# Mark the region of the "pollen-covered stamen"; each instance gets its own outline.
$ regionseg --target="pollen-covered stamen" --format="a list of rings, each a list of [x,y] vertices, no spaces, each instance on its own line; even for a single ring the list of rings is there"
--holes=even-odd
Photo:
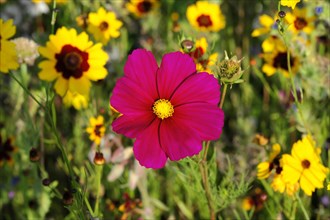
[[[164,119],[173,116],[174,110],[174,108],[170,101],[165,99],[158,99],[153,105],[153,111],[155,115],[159,118],[163,120]]]
[[[301,164],[304,169],[308,169],[310,167],[310,163],[309,160],[306,159],[302,161]]]
[[[99,26],[99,28],[102,32],[107,30],[109,28],[109,24],[106,22],[105,21],[101,22],[101,24]]]

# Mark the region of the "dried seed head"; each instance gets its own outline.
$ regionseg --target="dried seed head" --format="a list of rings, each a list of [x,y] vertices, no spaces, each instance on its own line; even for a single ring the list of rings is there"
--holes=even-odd
[[[30,153],[29,151],[30,161],[32,162],[36,162],[40,160],[40,152],[35,148],[31,148]]]

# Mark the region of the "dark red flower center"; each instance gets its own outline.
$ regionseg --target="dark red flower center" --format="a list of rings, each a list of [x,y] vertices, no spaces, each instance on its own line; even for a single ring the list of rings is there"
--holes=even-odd
[[[141,1],[143,2],[139,2],[137,5],[137,8],[140,13],[146,13],[150,11],[152,7],[152,3],[149,1]]]
[[[204,14],[200,15],[197,19],[197,21],[200,27],[208,27],[213,25],[211,24],[213,24],[211,19],[209,15],[205,15]]]
[[[101,137],[101,131],[100,130],[102,126],[102,124],[98,124],[100,125],[96,125],[94,129],[94,134],[99,137]]]
[[[71,77],[73,77],[77,79],[83,76],[83,72],[85,72],[89,69],[88,58],[89,54],[86,52],[82,51],[76,47],[68,44],[63,46],[60,53],[54,55],[57,60],[55,67],[57,71],[62,73],[63,78],[68,79]]]
[[[280,52],[282,53],[278,53],[274,59],[273,64],[274,67],[279,68],[286,70],[288,70],[287,53],[288,52]],[[290,64],[293,65],[294,60],[291,56],[290,59]]]
[[[310,163],[308,159],[307,161],[306,159],[302,161],[301,164],[304,169],[308,169],[310,167]]]
[[[203,56],[204,52],[203,48],[199,47],[197,47],[194,51],[189,53],[189,55],[193,58],[197,60],[201,58]]]
[[[106,22],[105,21],[101,22],[101,24],[99,25],[99,29],[103,32],[107,30],[109,28],[109,24]]]
[[[304,18],[297,17],[295,21],[294,20],[294,25],[297,30],[301,30],[305,27],[306,27],[308,23],[307,22]]]

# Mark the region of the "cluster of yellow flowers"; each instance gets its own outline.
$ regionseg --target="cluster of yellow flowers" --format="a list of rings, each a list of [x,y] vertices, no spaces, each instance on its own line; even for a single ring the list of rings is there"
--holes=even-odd
[[[300,187],[306,195],[311,196],[312,192],[314,192],[316,188],[324,188],[324,181],[329,170],[329,169],[323,166],[320,156],[321,149],[315,147],[315,143],[310,135],[307,135],[293,145],[291,152],[291,154],[285,154],[281,156],[280,155],[281,148],[279,144],[274,144],[268,160],[257,165],[257,171],[258,169],[257,175],[258,179],[264,179],[269,177],[274,172],[273,179],[271,185],[274,190],[282,193],[287,192],[285,193],[292,196]]]
[[[262,44],[263,53],[262,56],[265,62],[261,70],[268,76],[271,76],[277,72],[282,73],[285,77],[289,77],[287,59],[287,48],[282,38],[279,33],[279,28],[281,32],[285,30],[287,34],[291,36],[292,42],[299,42],[304,45],[308,45],[309,41],[307,37],[312,31],[314,28],[315,15],[309,15],[306,7],[299,8],[294,6],[301,0],[281,0],[281,5],[285,6],[292,7],[293,11],[287,13],[283,12],[282,14],[274,16],[273,17],[266,14],[261,15],[259,18],[260,27],[254,30],[251,35],[254,37],[259,37],[262,35],[267,35]],[[299,69],[300,62],[298,57],[295,53],[295,51],[290,51],[291,57],[292,73],[296,73]]]

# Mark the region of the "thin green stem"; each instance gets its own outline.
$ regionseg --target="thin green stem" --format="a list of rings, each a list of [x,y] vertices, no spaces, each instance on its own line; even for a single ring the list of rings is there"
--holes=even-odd
[[[214,202],[212,197],[211,190],[209,183],[208,169],[207,164],[207,155],[210,144],[210,141],[207,141],[205,145],[205,148],[203,154],[202,159],[199,164],[200,171],[202,176],[202,181],[209,209],[210,215],[210,219],[213,220],[214,220],[216,216],[215,213]],[[220,102],[219,107],[222,109],[226,95],[227,90],[228,86],[229,85],[225,84],[224,85]]]
[[[51,34],[54,34],[55,30],[55,26],[57,14],[56,4],[56,0],[53,0],[52,14],[51,23]]]
[[[29,90],[19,81],[13,73],[9,72],[9,74],[21,87],[37,104],[44,109],[46,109],[45,106],[42,105]]]
[[[96,170],[96,187],[97,185],[96,190],[96,200],[94,210],[94,215],[96,215],[92,217],[100,217],[99,214],[99,206],[100,190],[101,184],[102,172],[103,166],[101,165],[97,165],[95,166]]]
[[[87,207],[87,208],[92,216],[94,217],[95,215],[92,209],[88,200],[86,196],[83,196],[84,198],[85,203]]]
[[[226,84],[224,84],[224,85],[221,98],[219,107],[222,109],[226,95],[228,85]]]
[[[308,134],[309,133],[310,133],[309,129],[306,123],[303,115],[301,110],[301,106],[299,101],[298,99],[297,90],[294,81],[291,65],[291,58],[290,49],[287,40],[285,36],[285,30],[287,30],[283,27],[282,22],[283,19],[281,19],[281,21],[279,24],[279,33],[281,36],[284,42],[286,48],[287,54],[287,63],[290,81],[293,92],[294,100],[300,117],[304,127]],[[281,9],[281,6],[279,2],[278,7],[278,11],[282,10]]]
[[[310,219],[308,214],[299,196],[299,195],[296,194],[295,196],[298,202],[299,206],[301,209],[303,213],[306,220],[309,220]]]
[[[289,219],[293,220],[296,219],[296,212],[297,206],[297,202],[296,198],[293,202],[291,210],[290,217]]]
[[[207,166],[207,162],[202,160],[199,165],[200,170],[202,177],[202,181],[204,188],[205,192],[205,196],[206,196],[209,209],[210,215],[210,220],[215,220],[215,213],[214,204],[212,196],[211,191],[209,184],[208,173]]]

